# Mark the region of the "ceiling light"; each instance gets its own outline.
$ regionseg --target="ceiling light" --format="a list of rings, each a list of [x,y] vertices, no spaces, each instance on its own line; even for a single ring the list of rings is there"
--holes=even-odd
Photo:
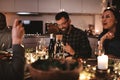
[[[19,15],[25,14],[26,15],[31,13],[29,12],[17,12],[18,16]]]
[[[29,16],[30,15],[39,15],[39,13],[37,12],[18,12],[15,14],[20,15],[26,16],[24,15],[28,16],[27,15]]]

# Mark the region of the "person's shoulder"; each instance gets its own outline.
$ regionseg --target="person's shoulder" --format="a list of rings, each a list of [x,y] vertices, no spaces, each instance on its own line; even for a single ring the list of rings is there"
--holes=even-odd
[[[87,37],[87,33],[86,35],[85,31],[83,31],[83,30],[76,27],[73,27],[73,32],[70,34],[73,34],[79,37]]]
[[[81,30],[83,29],[77,28],[76,27],[76,32],[79,34],[86,35],[85,31]]]
[[[75,31],[78,32],[84,33],[85,32],[81,29],[74,26],[72,26]]]

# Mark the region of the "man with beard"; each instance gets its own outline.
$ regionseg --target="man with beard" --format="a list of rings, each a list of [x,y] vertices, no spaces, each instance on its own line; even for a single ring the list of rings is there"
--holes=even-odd
[[[12,40],[11,35],[11,31],[12,30],[8,29],[6,21],[6,18],[4,14],[2,13],[0,13],[0,50],[2,50],[6,51],[6,50],[11,48],[12,46]]]
[[[58,13],[55,17],[56,21],[58,25],[59,31],[63,36],[62,40],[65,46],[64,47],[65,52],[69,54],[69,56],[71,56],[75,58],[80,58],[78,57],[83,58],[87,58],[91,57],[91,48],[89,42],[89,41],[85,32],[80,29],[76,28],[72,25],[71,26],[71,21],[69,17],[69,14],[66,12],[62,12]]]

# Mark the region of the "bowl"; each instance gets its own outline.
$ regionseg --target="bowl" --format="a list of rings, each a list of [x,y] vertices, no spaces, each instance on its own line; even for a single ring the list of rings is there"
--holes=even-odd
[[[82,68],[80,64],[76,65],[73,67],[71,67],[71,63],[74,64],[76,63],[74,62],[69,62],[62,60],[63,61],[59,60],[56,60],[52,61],[54,60],[50,61],[52,60],[44,60],[46,61],[42,60],[43,61],[39,60],[41,61],[37,60],[39,61],[39,64],[36,64],[37,62],[30,65],[28,67],[29,70],[32,78],[34,80],[78,80],[79,76],[79,74]],[[61,65],[59,66],[58,67],[59,63],[60,61],[60,64],[65,64],[65,65],[61,67]],[[55,63],[54,61],[58,61],[58,63]],[[40,67],[36,67],[35,64],[39,66]]]

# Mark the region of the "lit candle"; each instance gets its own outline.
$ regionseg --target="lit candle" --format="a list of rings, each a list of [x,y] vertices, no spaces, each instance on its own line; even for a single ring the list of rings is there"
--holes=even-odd
[[[108,68],[108,56],[106,55],[102,55],[97,57],[98,63],[98,69],[103,69],[103,70]]]
[[[82,71],[79,75],[79,80],[90,80],[91,74],[91,73],[84,71]]]
[[[30,53],[31,61],[31,63],[35,62],[35,58],[33,57],[33,53]]]

